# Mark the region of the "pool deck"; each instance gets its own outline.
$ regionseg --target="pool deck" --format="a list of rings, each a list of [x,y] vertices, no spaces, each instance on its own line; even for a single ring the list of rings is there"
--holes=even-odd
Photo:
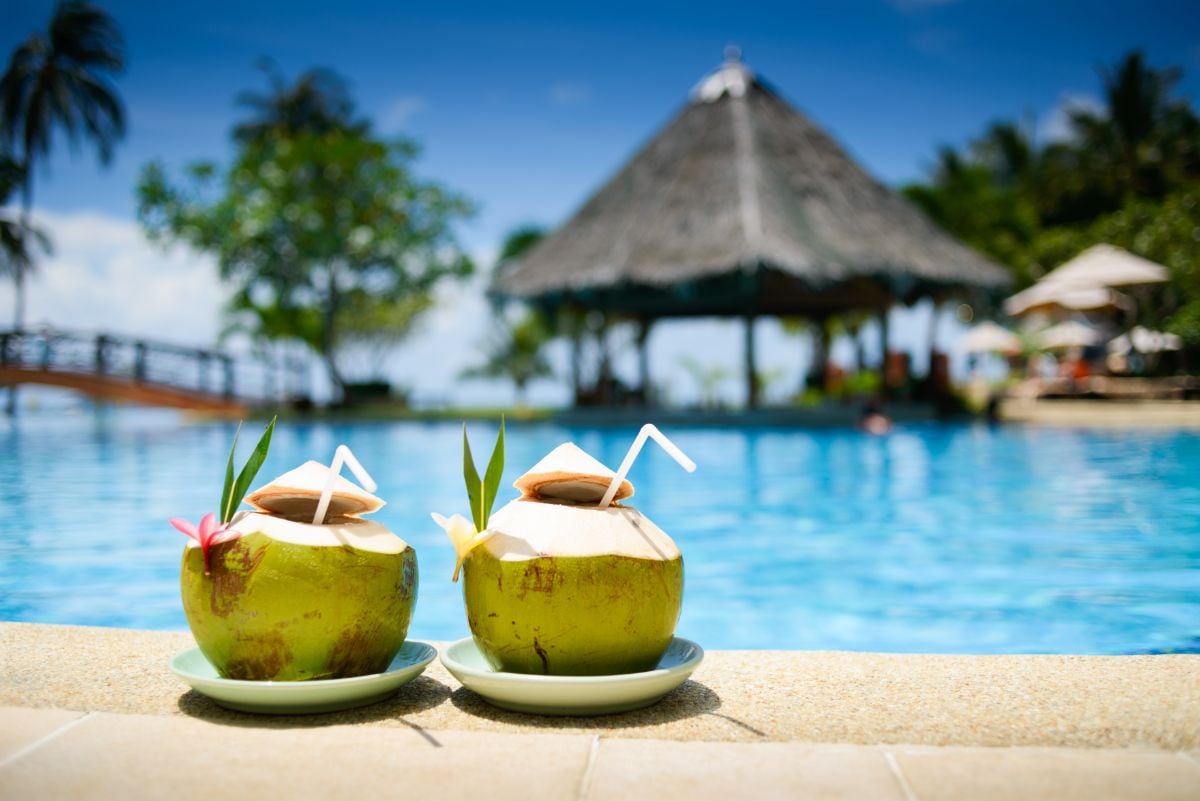
[[[648,710],[595,718],[545,718],[496,710],[459,684],[436,662],[392,699],[357,711],[279,719],[225,711],[183,685],[167,668],[169,657],[193,644],[189,634],[0,622],[0,799],[272,798],[615,799],[855,798],[904,801],[943,799],[1200,799],[1200,656],[967,656],[771,651],[709,652],[691,681]]]
[[[1167,428],[1200,429],[1200,401],[1188,400],[1038,400],[1010,398],[1002,402],[999,413],[1001,419],[1006,422],[1038,425],[1101,428]]]

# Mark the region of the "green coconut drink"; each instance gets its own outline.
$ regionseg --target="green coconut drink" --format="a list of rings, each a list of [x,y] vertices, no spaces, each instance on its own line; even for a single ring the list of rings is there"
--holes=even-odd
[[[632,485],[570,442],[555,449],[514,483],[522,494],[475,528],[463,518],[439,519],[458,548],[463,574],[464,596],[469,626],[480,650],[495,669],[509,672],[557,675],[607,675],[646,671],[656,666],[672,640],[682,604],[684,577],[682,554],[670,537],[636,509],[621,502],[635,494]],[[610,486],[614,503],[601,503]]]
[[[256,510],[238,513],[214,535],[195,537],[182,555],[181,592],[187,620],[201,651],[225,679],[291,681],[348,677],[383,672],[404,643],[416,599],[418,579],[415,551],[402,539],[378,523],[358,517],[380,509],[384,501],[332,473],[328,466],[311,461],[258,489],[246,499]],[[312,523],[324,488],[333,485],[320,524]]]

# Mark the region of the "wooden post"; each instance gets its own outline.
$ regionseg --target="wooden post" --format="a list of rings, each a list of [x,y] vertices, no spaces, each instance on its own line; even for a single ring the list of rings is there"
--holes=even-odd
[[[886,397],[890,396],[890,388],[888,384],[888,377],[889,333],[889,317],[890,307],[885,307],[881,312],[879,319],[881,356],[880,363],[880,376],[881,396]]]
[[[810,387],[823,391],[825,387],[825,377],[829,357],[830,343],[828,332],[828,321],[824,318],[813,319],[812,342],[812,363],[810,364],[806,389]]]
[[[745,317],[744,342],[744,354],[745,376],[747,391],[747,398],[746,405],[748,409],[756,409],[759,404],[759,391],[757,371],[755,356],[755,334],[754,330],[756,318],[753,312],[748,312]]]
[[[145,342],[137,341],[134,346],[135,351],[134,362],[134,378],[136,382],[144,382],[147,374],[147,346]]]
[[[106,355],[108,342],[108,338],[102,334],[96,337],[95,342],[95,352],[94,356],[95,368],[95,372],[99,375],[104,375],[107,371]]]
[[[934,357],[937,351],[937,331],[940,309],[939,304],[936,298],[931,298],[931,316],[928,341],[929,361],[928,375],[932,378]]]
[[[648,339],[653,320],[643,317],[639,322],[639,326],[637,338],[639,373],[639,378],[642,406],[651,406],[651,381],[649,372]]]
[[[579,324],[574,323],[571,333],[571,370],[572,392],[572,405],[577,406],[580,400],[582,376],[582,336]]]
[[[210,353],[201,350],[196,352],[198,368],[197,381],[197,389],[202,392],[208,391],[209,373]]]

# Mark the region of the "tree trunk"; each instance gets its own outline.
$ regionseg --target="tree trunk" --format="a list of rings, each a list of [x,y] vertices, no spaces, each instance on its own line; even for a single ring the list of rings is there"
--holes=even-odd
[[[31,261],[33,249],[29,237],[31,222],[32,194],[32,166],[27,159],[23,184],[21,222],[20,234],[22,247],[26,255]],[[25,281],[27,265],[20,261],[13,263],[14,273],[15,294],[14,303],[14,329],[18,332],[23,331],[25,322],[26,308],[26,285]]]
[[[331,381],[337,393],[345,400],[345,382],[337,366],[336,351],[337,338],[336,333],[336,321],[338,310],[340,306],[340,294],[337,283],[336,268],[332,265],[329,269],[329,279],[328,294],[325,311],[325,319],[321,337],[321,356],[324,362]]]
[[[19,333],[24,329],[26,310],[26,285],[25,281],[27,265],[18,259],[13,265],[14,275],[14,330]],[[21,228],[20,233],[21,245],[28,257],[32,252],[32,245],[28,240],[31,221],[32,193],[32,165],[28,163],[28,154],[27,154],[22,196]],[[8,416],[15,416],[18,404],[18,384],[13,384],[8,389],[6,404],[6,412]]]

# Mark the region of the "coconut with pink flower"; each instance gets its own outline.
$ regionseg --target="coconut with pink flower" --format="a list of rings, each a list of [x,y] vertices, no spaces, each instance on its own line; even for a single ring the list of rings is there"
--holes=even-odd
[[[338,475],[343,461],[373,490],[375,485],[344,445],[338,449],[333,467],[310,461],[245,495],[269,448],[273,421],[236,481],[231,452],[219,514],[206,514],[197,526],[175,518],[170,523],[190,538],[180,568],[184,611],[199,648],[223,678],[286,681],[352,677],[385,671],[405,641],[419,585],[414,548],[381,524],[361,517],[382,508],[383,500]],[[253,509],[237,511],[243,497]]]

